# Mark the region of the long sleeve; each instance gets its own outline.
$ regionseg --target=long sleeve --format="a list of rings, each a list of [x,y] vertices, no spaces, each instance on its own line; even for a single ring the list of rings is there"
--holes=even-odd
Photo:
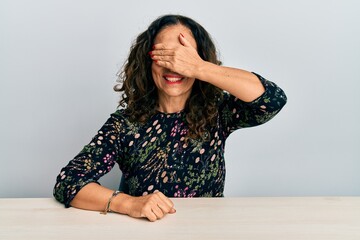
[[[237,129],[256,126],[264,123],[268,121],[274,117],[282,108],[287,102],[287,98],[283,90],[274,83],[267,80],[258,74],[254,73],[259,79],[265,88],[265,92],[258,98],[251,102],[244,102],[231,95],[227,93],[224,94],[224,99],[220,107],[219,111],[220,115],[220,119],[224,133],[227,136]]]
[[[72,200],[82,187],[89,183],[94,182],[98,183],[97,180],[102,176],[110,171],[114,165],[119,155],[120,148],[119,139],[120,124],[117,113],[113,113],[110,117],[98,132],[88,145],[84,146],[81,152],[65,166],[57,177],[53,195],[59,202],[64,203],[66,207],[69,207]]]

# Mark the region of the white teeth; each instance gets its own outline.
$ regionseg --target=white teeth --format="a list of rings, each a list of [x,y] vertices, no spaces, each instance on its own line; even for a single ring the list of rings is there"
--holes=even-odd
[[[165,77],[166,80],[172,82],[176,82],[181,80],[182,78],[169,77]]]

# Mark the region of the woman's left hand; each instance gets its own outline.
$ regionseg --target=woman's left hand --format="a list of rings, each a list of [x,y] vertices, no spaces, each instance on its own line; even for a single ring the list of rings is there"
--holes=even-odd
[[[153,51],[149,52],[150,56],[156,65],[169,69],[171,71],[187,77],[197,78],[198,73],[202,65],[205,61],[200,57],[196,50],[184,36],[180,33],[179,38],[180,45],[174,46],[167,46],[161,43],[155,44],[153,47]]]

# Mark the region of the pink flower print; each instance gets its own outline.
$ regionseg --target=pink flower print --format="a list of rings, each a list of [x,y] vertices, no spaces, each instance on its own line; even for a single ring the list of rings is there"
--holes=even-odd
[[[171,130],[170,136],[173,137],[175,137],[178,129],[178,125],[175,125]]]
[[[62,171],[60,174],[60,176],[63,176],[65,173],[65,171]]]
[[[171,130],[170,136],[175,137],[177,133],[180,133],[180,136],[185,135],[187,134],[188,130],[184,128],[183,129],[184,124],[183,122],[179,123],[177,119],[174,126]]]
[[[187,187],[186,187],[183,189],[179,189],[178,185],[177,186],[176,184],[175,189],[178,189],[174,194],[174,197],[194,197],[196,194],[197,193],[193,190],[192,190],[188,193],[186,192],[190,189]]]
[[[113,155],[107,154],[103,157],[103,159],[104,163],[108,163],[109,161],[109,164],[112,160]]]
[[[183,128],[180,133],[181,136],[186,135],[187,135],[188,131],[188,129]]]

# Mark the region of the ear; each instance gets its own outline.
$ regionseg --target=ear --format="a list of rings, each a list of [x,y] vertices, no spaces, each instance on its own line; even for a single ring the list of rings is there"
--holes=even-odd
[[[191,48],[191,44],[190,43],[181,32],[179,35],[179,40],[182,45],[188,47],[190,46]]]

